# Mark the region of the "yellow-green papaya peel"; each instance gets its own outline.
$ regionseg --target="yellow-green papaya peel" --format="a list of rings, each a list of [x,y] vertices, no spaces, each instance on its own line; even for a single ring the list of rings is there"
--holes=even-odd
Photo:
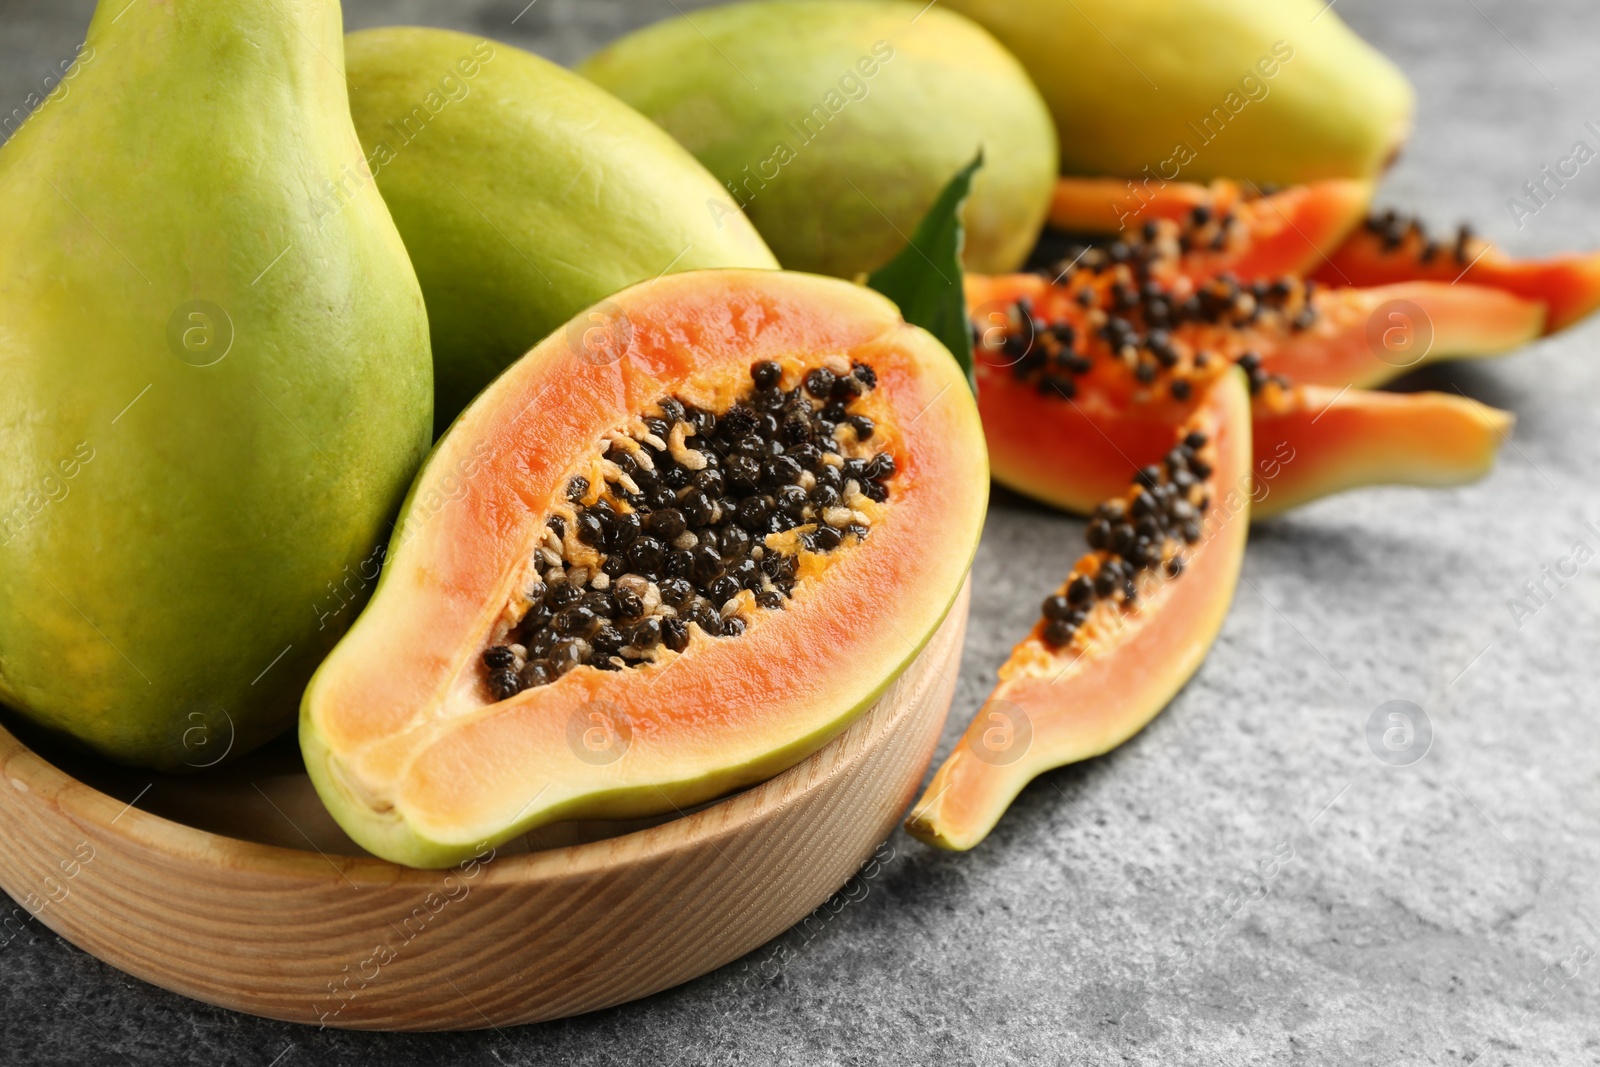
[[[724,183],[723,198],[746,212],[786,268],[851,278],[880,267],[901,250],[946,183],[982,149],[986,159],[964,207],[966,267],[987,274],[1014,270],[1024,262],[1042,227],[1057,169],[1056,141],[1046,104],[1016,59],[975,23],[940,6],[887,0],[785,0],[741,3],[702,10],[646,28],[611,45],[581,64],[580,71],[653,119],[681,142]]]
[[[341,10],[335,0],[268,5],[244,0],[106,0],[95,13],[72,92],[47,101],[0,151],[0,398],[0,700],[118,761],[165,769],[207,766],[243,752],[291,725],[306,679],[352,620],[379,566],[374,551],[429,444],[432,389],[425,306],[401,241],[364,166],[345,96]]]
[[[1286,184],[1329,178],[1370,178],[1392,159],[1410,133],[1415,101],[1410,84],[1394,64],[1351,31],[1324,0],[972,0],[944,0],[946,5],[977,20],[1018,56],[1047,98],[1060,135],[1063,173],[1164,181],[1205,181],[1220,177]]]
[[[617,290],[669,272],[718,267],[776,268],[777,263],[752,226],[700,164],[652,123],[586,80],[536,56],[501,43],[443,30],[403,27],[352,33],[347,42],[352,111],[368,160],[416,267],[427,303],[434,349],[439,432],[497,374],[554,329]]]

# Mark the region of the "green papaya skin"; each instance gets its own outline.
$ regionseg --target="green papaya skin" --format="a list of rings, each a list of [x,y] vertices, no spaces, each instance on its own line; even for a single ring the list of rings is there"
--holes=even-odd
[[[703,167],[652,123],[578,75],[506,44],[442,30],[397,26],[352,34],[347,41],[352,113],[376,178],[416,267],[429,310],[436,374],[436,418],[439,432],[505,367],[574,315],[624,287],[670,272],[719,267],[777,268],[772,253]]]
[[[725,183],[724,198],[745,210],[786,268],[850,278],[878,268],[900,251],[945,184],[982,149],[986,159],[964,208],[966,267],[984,273],[1005,273],[1021,266],[1042,228],[1057,167],[1056,139],[1045,103],[1017,61],[976,24],[939,6],[884,0],[780,0],[715,7],[647,27],[603,49],[580,65],[581,72],[661,124]]]
[[[432,384],[425,309],[402,243],[365,168],[345,99],[341,10],[335,0],[302,0],[293,6],[241,0],[106,0],[96,12],[72,92],[47,101],[0,152],[0,397],[0,699],[29,718],[120,762],[169,770],[205,767],[242,753],[292,725],[306,679],[355,616],[379,567],[375,549],[430,442]]]
[[[1017,55],[1047,98],[1060,135],[1062,171],[1067,174],[1201,182],[1220,177],[1284,184],[1335,178],[1370,178],[1390,161],[1410,132],[1415,103],[1412,86],[1394,64],[1351,31],[1323,0],[952,0],[943,3],[981,23]]]

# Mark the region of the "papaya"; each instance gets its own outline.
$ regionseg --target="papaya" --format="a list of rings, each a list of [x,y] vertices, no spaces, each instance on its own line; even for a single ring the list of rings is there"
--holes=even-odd
[[[1044,101],[1018,62],[983,29],[944,7],[890,0],[793,0],[722,5],[653,25],[611,44],[585,61],[579,71],[653,119],[682,143],[726,185],[716,203],[745,211],[786,268],[852,278],[881,267],[902,249],[949,179],[982,149],[986,160],[963,207],[966,267],[990,273],[1014,270],[1024,262],[1043,225],[1057,164],[1056,137]]]
[[[414,483],[373,601],[313,678],[302,700],[300,739],[308,771],[328,809],[356,842],[381,857],[415,867],[441,867],[549,821],[667,813],[769,777],[816,750],[876,699],[934,633],[961,589],[982,527],[989,480],[979,419],[961,368],[942,345],[874,292],[836,279],[762,270],[692,271],[641,283],[608,299],[604,329],[584,314],[539,344],[479,395],[440,441]]]
[[[1476,298],[1490,299],[1485,291],[1493,290],[1545,307],[1544,332],[1553,332],[1575,323],[1600,307],[1600,253],[1570,253],[1539,259],[1520,259],[1475,236],[1467,225],[1448,238],[1434,237],[1420,219],[1393,211],[1369,212],[1365,201],[1370,184],[1324,180],[1277,190],[1218,180],[1206,185],[1181,182],[1139,182],[1105,178],[1063,178],[1058,181],[1051,208],[1051,227],[1095,241],[1110,238],[1133,249],[1157,242],[1172,242],[1162,258],[1160,272],[1203,281],[1227,272],[1245,281],[1269,280],[1286,273],[1303,275],[1329,287],[1377,287],[1406,282],[1465,283]],[[1084,249],[1069,246],[1069,258]]]
[[[1344,25],[1326,0],[1200,0],[1176,5],[1158,0],[948,0],[943,4],[981,23],[1021,60],[1047,100],[1059,134],[1063,174],[1203,182],[1219,176],[1284,184],[1331,178],[1371,178],[1395,156],[1410,132],[1415,102],[1410,84],[1393,64]]]
[[[162,769],[206,766],[243,753],[292,725],[296,696],[347,625],[377,570],[376,547],[430,443],[432,384],[426,314],[415,275],[385,206],[371,182],[349,184],[339,211],[319,215],[307,193],[363,167],[344,88],[341,12],[334,0],[271,7],[243,0],[115,1],[97,7],[74,88],[34,114],[0,150],[0,195],[8,207],[0,242],[0,384],[10,414],[0,422],[0,482],[5,490],[4,566],[0,566],[0,699],[27,717],[121,762]]]
[[[1173,263],[1186,276],[1201,281],[1227,272],[1248,280],[1310,274],[1362,221],[1374,189],[1369,180],[1327,179],[1267,193],[1222,178],[1208,184],[1132,182],[1123,179],[1062,177],[1057,182],[1051,205],[1050,226],[1070,234],[1124,237],[1127,243],[1152,242],[1164,236],[1176,241],[1181,258]]]
[[[912,810],[905,828],[915,836],[941,848],[966,851],[984,839],[1021,789],[1043,771],[1107,752],[1131,737],[1163,709],[1197,669],[1217,636],[1234,594],[1245,547],[1251,507],[1252,456],[1250,403],[1243,374],[1232,369],[1210,381],[1186,419],[1166,433],[1165,455],[1138,471],[1131,487],[1099,504],[1086,531],[1090,550],[1041,606],[1041,616],[1000,669],[998,684]]]
[[[776,261],[744,214],[725,203],[727,195],[699,163],[651,122],[580,76],[510,45],[445,30],[394,26],[351,34],[346,42],[351,108],[370,170],[395,219],[422,286],[431,326],[436,380],[436,429],[438,433],[506,366],[574,315],[620,288],[667,272],[719,267],[777,267]],[[331,185],[322,210],[337,210],[341,192]]]
[[[1390,210],[1371,215],[1310,274],[1327,285],[1371,286],[1398,281],[1429,280],[1490,288],[1543,304],[1547,309],[1546,332],[1558,331],[1592,314],[1600,304],[1600,252],[1562,254],[1540,259],[1520,259],[1475,236],[1465,224],[1448,240],[1431,236],[1420,220]]]
[[[1136,284],[1129,266],[1107,262],[1067,272],[1055,281],[1039,275],[968,276],[965,285],[973,330],[979,403],[996,481],[1067,511],[1086,512],[1125,484],[1132,471],[1157,460],[1207,382],[1233,363],[1245,368],[1254,399],[1257,517],[1356,486],[1379,484],[1449,485],[1475,479],[1488,469],[1511,424],[1510,416],[1467,398],[1425,393],[1391,394],[1297,382],[1284,372],[1322,369],[1329,378],[1375,361],[1366,346],[1367,305],[1381,299],[1364,290],[1326,291],[1286,278],[1281,288],[1262,292],[1220,279],[1196,290]],[[1339,326],[1340,317],[1351,308],[1358,326]]]
[[[1310,325],[1286,332],[1272,325],[1243,327],[1240,332],[1244,344],[1260,353],[1263,367],[1303,384],[1377,387],[1425,364],[1448,358],[1482,358],[1510,353],[1542,335],[1546,319],[1545,306],[1490,287],[1430,281],[1414,281],[1360,288],[1315,290],[1311,302],[1315,315]]]
[[[1487,357],[1509,353],[1544,333],[1545,305],[1481,285],[1453,285],[1447,282],[1402,282],[1358,288],[1329,288],[1295,274],[1260,275],[1242,261],[1262,256],[1217,254],[1246,270],[1217,270],[1212,253],[1196,251],[1175,221],[1148,221],[1135,240],[1119,240],[1103,247],[1077,248],[1053,270],[1058,287],[1079,285],[1069,278],[1104,278],[1110,270],[1132,270],[1126,285],[1111,284],[1112,304],[1155,312],[1156,325],[1198,347],[1229,347],[1256,352],[1266,368],[1301,383],[1328,386],[1379,386],[1423,364],[1444,358]],[[977,284],[1013,288],[1013,282]],[[1015,285],[1038,286],[1037,280]]]

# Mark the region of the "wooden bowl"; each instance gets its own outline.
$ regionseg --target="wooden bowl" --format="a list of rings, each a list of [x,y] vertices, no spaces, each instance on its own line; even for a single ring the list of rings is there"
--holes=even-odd
[[[546,1020],[615,1005],[687,981],[747,953],[802,919],[841,887],[889,834],[923,779],[953,695],[969,597],[965,589],[941,629],[878,703],[825,748],[765,784],[655,825],[565,824],[448,871],[409,870],[362,854],[321,809],[291,741],[202,775],[169,779],[58,755],[52,763],[0,728],[0,885],[47,926],[85,950],[138,978],[203,1001],[280,1020],[345,1028],[415,1030],[469,1029]]]

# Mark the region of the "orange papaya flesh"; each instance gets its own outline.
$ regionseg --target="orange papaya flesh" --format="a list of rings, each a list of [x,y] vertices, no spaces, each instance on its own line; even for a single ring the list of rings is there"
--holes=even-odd
[[[1087,533],[1091,549],[1042,607],[1042,616],[1000,669],[998,684],[910,814],[906,827],[911,834],[942,849],[967,850],[985,838],[1022,787],[1043,771],[1105,753],[1128,739],[1161,711],[1198,668],[1221,627],[1236,586],[1249,526],[1252,459],[1250,402],[1243,374],[1231,370],[1212,379],[1187,417],[1164,434],[1166,456],[1159,467],[1142,471],[1132,487],[1099,505]]]
[[[1516,259],[1490,243],[1474,237],[1469,227],[1463,226],[1451,239],[1432,237],[1420,221],[1391,211],[1370,216],[1310,275],[1326,285],[1369,286],[1416,280],[1468,283],[1544,304],[1547,309],[1545,331],[1554,332],[1575,323],[1600,307],[1600,252],[1564,254],[1540,259]]]
[[[1168,270],[1202,281],[1226,272],[1247,280],[1312,272],[1359,225],[1374,190],[1370,181],[1331,179],[1269,191],[1223,179],[1207,184],[1064,177],[1057,180],[1049,225],[1064,232],[1114,238],[1128,244],[1170,241],[1172,245]]]
[[[1184,220],[1197,207],[1215,208],[1223,197],[1238,198],[1235,183],[1220,181],[1211,185],[1184,182],[1136,181],[1124,178],[1063,176],[1056,180],[1047,221],[1052,228],[1069,233],[1103,236],[1112,235],[1133,229],[1151,219]]]
[[[1254,438],[1258,452],[1254,517],[1265,518],[1327,495],[1368,485],[1450,486],[1473,481],[1489,473],[1501,443],[1509,439],[1514,416],[1462,396],[1439,393],[1410,394],[1319,386],[1265,389],[1254,402]]]
[[[1266,342],[1296,338],[1292,327],[1270,336],[1262,316],[1240,327],[1227,318],[1152,330],[1137,306],[1108,311],[1103,276],[1086,276],[1081,284],[1055,285],[1036,274],[967,278],[967,298],[973,323],[980,408],[995,480],[1036,499],[1081,514],[1119,489],[1136,470],[1162,456],[1173,426],[1181,424],[1204,386],[1234,363],[1246,370],[1256,413],[1258,516],[1355,486],[1374,484],[1452,485],[1482,476],[1510,425],[1510,416],[1470,400],[1433,394],[1392,394],[1298,383],[1278,368],[1320,370],[1341,365],[1336,346],[1314,344],[1310,328],[1302,328],[1292,362]],[[1351,300],[1371,300],[1360,291],[1312,291],[1313,302],[1336,310]],[[1305,310],[1302,295],[1290,290],[1286,311],[1292,319]],[[1411,414],[1425,433],[1405,428]]]
[[[414,485],[371,604],[315,676],[302,704],[301,746],[318,793],[350,836],[374,854],[411,866],[440,867],[550,821],[667,813],[769,777],[819,748],[876,699],[935,631],[962,587],[981,529],[989,482],[980,425],[960,370],[946,349],[874,292],[841,281],[769,271],[706,271],[672,275],[622,291],[541,343],[480,395],[441,440]]]

